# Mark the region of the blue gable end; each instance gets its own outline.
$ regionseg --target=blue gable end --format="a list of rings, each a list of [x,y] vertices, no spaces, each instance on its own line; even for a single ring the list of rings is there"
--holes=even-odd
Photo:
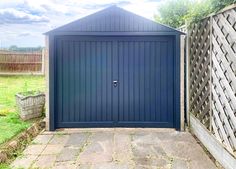
[[[169,32],[179,34],[183,34],[183,33],[177,30],[172,28],[155,22],[147,19],[125,10],[116,6],[112,6],[110,7],[105,9],[88,16],[65,25],[50,31],[45,34],[64,32]]]

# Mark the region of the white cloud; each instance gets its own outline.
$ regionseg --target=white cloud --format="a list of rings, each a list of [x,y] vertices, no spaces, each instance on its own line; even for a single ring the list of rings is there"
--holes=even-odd
[[[153,16],[157,9],[158,4],[160,0],[65,0],[67,1],[61,0],[9,0],[4,2],[0,0],[0,40],[4,46],[16,45],[21,46],[35,46],[44,45],[44,37],[43,33],[48,31],[52,29],[88,15],[107,7],[115,4],[125,9],[150,19],[153,19]]]
[[[25,24],[34,23],[49,22],[49,19],[47,17],[43,16],[31,15],[33,14],[26,13],[22,11],[17,10],[12,8],[8,8],[4,9],[1,9],[0,12],[0,24]]]
[[[17,35],[20,37],[32,36],[33,34],[30,32],[23,32]]]
[[[148,2],[148,3],[145,1],[138,1],[133,3],[132,3],[124,7],[124,9],[125,9],[132,12],[147,18],[153,20],[154,13],[156,12],[157,8],[157,2]]]

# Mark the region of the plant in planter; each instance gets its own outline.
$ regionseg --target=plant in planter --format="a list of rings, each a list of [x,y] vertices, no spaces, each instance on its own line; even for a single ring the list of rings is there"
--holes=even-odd
[[[39,91],[27,91],[27,89],[17,94],[16,95],[16,102],[19,109],[21,119],[26,120],[34,118],[39,117],[41,116],[44,108],[45,102],[45,94]],[[27,88],[27,84],[25,84],[25,88]]]

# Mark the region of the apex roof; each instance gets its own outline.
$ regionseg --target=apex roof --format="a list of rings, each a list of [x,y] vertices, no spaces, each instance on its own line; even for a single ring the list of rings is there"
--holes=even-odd
[[[46,34],[56,33],[61,32],[170,32],[178,34],[183,34],[183,33],[175,29],[170,27],[153,21],[125,10],[119,7],[115,6],[112,6],[95,13],[82,18],[70,23],[45,33]]]

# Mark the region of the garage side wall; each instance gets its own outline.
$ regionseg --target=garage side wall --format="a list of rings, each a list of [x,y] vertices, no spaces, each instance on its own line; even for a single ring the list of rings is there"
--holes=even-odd
[[[54,69],[54,40],[54,36],[49,36],[49,35],[45,37],[45,70],[46,88],[46,106],[45,104],[46,110],[46,119],[45,117],[46,125],[46,130],[51,130],[51,131],[55,130],[54,121],[54,88],[55,90],[54,83],[54,78],[55,74]]]
[[[46,110],[46,115],[45,113],[46,117],[45,119],[46,123],[46,130],[49,130],[49,37],[47,36],[45,36],[45,72],[46,88],[46,106],[45,104]]]

